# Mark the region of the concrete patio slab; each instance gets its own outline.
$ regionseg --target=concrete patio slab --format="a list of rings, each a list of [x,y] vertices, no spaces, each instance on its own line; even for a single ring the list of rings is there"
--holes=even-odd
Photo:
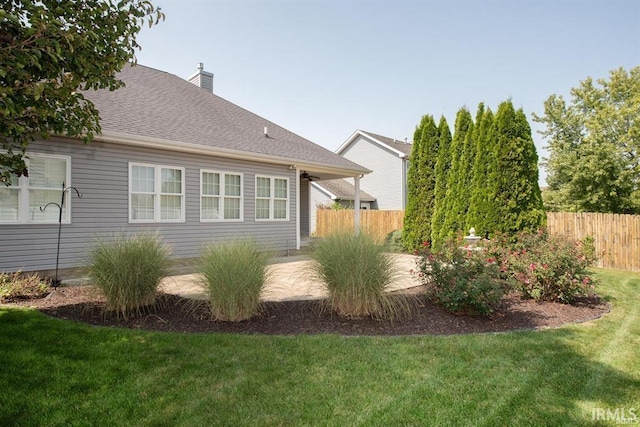
[[[313,281],[309,276],[308,269],[311,260],[307,255],[275,259],[269,267],[270,273],[270,279],[266,286],[262,299],[268,301],[302,300],[323,298],[327,296],[319,283]],[[186,274],[166,277],[160,284],[160,290],[166,293],[178,295],[185,298],[200,299],[205,299],[203,288],[200,284],[201,278],[200,274]],[[421,285],[412,272],[416,267],[416,256],[405,254],[391,254],[398,271],[398,277],[391,286],[391,290],[397,290],[410,288]]]

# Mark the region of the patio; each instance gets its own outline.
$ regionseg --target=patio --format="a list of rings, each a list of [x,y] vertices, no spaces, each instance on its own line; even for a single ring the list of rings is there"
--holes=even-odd
[[[322,298],[326,296],[319,284],[310,280],[307,267],[312,262],[309,256],[303,255],[288,257],[276,258],[270,266],[270,278],[264,291],[263,300],[270,301],[304,300]],[[204,293],[199,283],[199,274],[194,273],[166,277],[160,284],[160,290],[166,293],[194,299],[204,299]],[[393,254],[392,256],[398,269],[398,278],[391,286],[391,290],[405,289],[421,285],[416,277],[410,272],[416,268],[416,256],[404,254]]]

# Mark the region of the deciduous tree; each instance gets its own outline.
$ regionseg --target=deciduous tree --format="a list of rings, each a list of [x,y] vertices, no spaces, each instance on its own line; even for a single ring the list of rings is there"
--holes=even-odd
[[[608,79],[586,79],[570,90],[571,98],[568,104],[561,95],[552,95],[544,102],[544,116],[534,116],[534,120],[545,125],[546,129],[541,132],[548,142],[549,158],[543,162],[548,174],[549,193],[546,197],[556,210],[624,213],[640,213],[637,195],[640,179],[640,66],[627,71],[622,68],[611,71]]]
[[[102,89],[115,90],[124,84],[115,76],[128,62],[135,61],[135,51],[140,48],[135,39],[145,22],[150,26],[165,18],[160,9],[147,0],[121,0],[117,2],[104,0],[15,0],[2,2],[0,14],[0,180],[8,184],[12,175],[27,175],[24,155],[29,142],[37,138],[45,139],[54,134],[82,138],[87,142],[101,131],[98,112],[90,101],[84,97],[82,91]]]

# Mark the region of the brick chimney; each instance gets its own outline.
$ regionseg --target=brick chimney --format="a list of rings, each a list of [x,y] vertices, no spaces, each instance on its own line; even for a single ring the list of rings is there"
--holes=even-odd
[[[213,93],[213,80],[214,74],[204,71],[203,63],[199,63],[198,67],[196,72],[188,78],[188,81],[206,90],[211,93]]]

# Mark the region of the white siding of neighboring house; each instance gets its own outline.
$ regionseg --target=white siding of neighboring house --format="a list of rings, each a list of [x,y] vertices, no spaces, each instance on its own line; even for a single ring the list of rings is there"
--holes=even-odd
[[[377,199],[377,208],[381,210],[398,210],[403,209],[403,170],[402,166],[403,160],[392,150],[374,143],[360,134],[340,155],[371,170],[371,174],[366,174],[360,181],[360,188]]]
[[[60,248],[60,268],[78,267],[85,262],[87,253],[93,246],[97,236],[110,236],[119,232],[158,231],[163,241],[171,246],[174,258],[196,258],[205,244],[249,235],[262,244],[278,250],[294,249],[296,245],[296,172],[285,166],[162,150],[97,142],[85,145],[78,141],[66,140],[52,140],[46,142],[36,141],[30,144],[28,152],[69,156],[71,160],[71,184],[83,194],[81,199],[71,194],[71,224],[62,224],[62,236]],[[129,224],[129,161],[185,168],[185,223],[157,223]],[[0,271],[30,270],[47,270],[55,268],[56,250],[58,228],[57,224],[0,224]],[[243,173],[244,222],[200,222],[200,169]],[[289,178],[289,221],[255,221],[255,178],[256,174]]]
[[[329,206],[334,202],[326,193],[318,189],[314,185],[310,185],[310,230],[312,234],[316,231],[317,217],[317,210],[318,205],[322,205]],[[319,182],[320,186],[323,182]]]

